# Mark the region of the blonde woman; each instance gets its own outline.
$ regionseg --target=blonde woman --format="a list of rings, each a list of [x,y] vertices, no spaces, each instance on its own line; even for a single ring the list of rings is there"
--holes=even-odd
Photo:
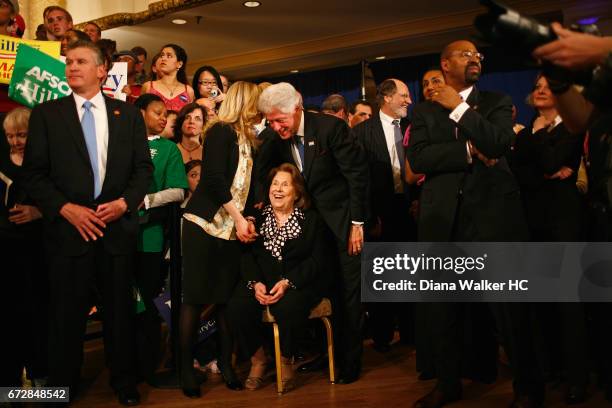
[[[257,109],[259,91],[256,85],[240,81],[230,87],[217,116],[208,126],[204,139],[201,178],[185,210],[182,238],[183,258],[183,300],[180,323],[181,367],[181,381],[184,394],[195,399],[201,394],[192,369],[192,351],[202,305],[214,304],[219,338],[219,348],[218,365],[228,388],[238,390],[243,388],[231,366],[231,354],[233,350],[233,342],[226,316],[226,306],[240,277],[240,242],[253,242],[256,236],[254,225],[243,216],[250,190],[254,148],[256,144],[254,125],[260,121],[260,115]]]

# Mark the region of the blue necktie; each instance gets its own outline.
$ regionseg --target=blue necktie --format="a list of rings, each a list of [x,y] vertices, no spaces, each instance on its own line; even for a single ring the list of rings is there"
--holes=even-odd
[[[85,111],[81,120],[81,125],[84,135],[90,161],[92,168],[94,179],[94,200],[99,197],[101,190],[100,176],[99,174],[97,145],[95,123],[93,112],[90,110],[93,105],[90,101],[84,101],[83,106]]]
[[[303,174],[305,168],[304,147],[303,141],[301,136],[297,135],[294,136],[294,141],[299,153],[300,158],[302,167],[302,172]]]

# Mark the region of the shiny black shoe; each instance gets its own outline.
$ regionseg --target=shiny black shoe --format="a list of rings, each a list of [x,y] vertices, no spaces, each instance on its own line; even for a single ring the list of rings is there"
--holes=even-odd
[[[118,401],[121,405],[128,406],[135,406],[140,404],[140,395],[136,387],[125,387],[119,390],[116,393]]]
[[[222,376],[227,388],[236,391],[243,390],[244,387],[241,381],[239,381],[234,371],[231,367],[225,366],[224,364],[218,363],[218,366]]]
[[[427,371],[423,371],[419,374],[418,379],[418,380],[422,381],[426,381],[431,380],[436,378],[436,375],[432,372]]]
[[[586,386],[578,385],[571,385],[568,389],[565,396],[565,403],[568,405],[574,405],[581,404],[585,402],[587,398]]]
[[[350,384],[358,380],[360,375],[360,370],[353,369],[355,370],[345,370],[341,372],[339,378],[336,380],[336,384]]]
[[[328,354],[322,354],[312,360],[301,365],[296,370],[301,373],[317,372],[322,370],[328,366]]]
[[[194,388],[190,387],[183,387],[182,390],[183,393],[186,397],[195,399],[201,397],[201,391],[199,387]]]
[[[455,390],[451,392],[447,391],[443,391],[438,385],[432,391],[421,398],[414,403],[413,408],[440,408],[447,404],[460,400],[462,397],[462,391],[459,385]]]

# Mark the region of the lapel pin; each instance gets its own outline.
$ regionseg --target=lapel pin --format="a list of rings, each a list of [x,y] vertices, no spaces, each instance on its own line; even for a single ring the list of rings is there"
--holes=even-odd
[[[308,146],[314,146],[315,144],[315,142],[313,141],[309,141]]]
[[[115,109],[113,112],[113,113],[115,116],[119,116],[120,115],[120,111],[119,109]]]

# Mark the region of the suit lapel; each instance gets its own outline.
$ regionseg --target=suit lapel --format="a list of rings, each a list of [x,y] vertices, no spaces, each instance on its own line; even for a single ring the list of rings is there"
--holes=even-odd
[[[478,109],[479,95],[479,93],[476,87],[477,86],[474,86],[466,101],[470,107],[471,107],[476,110]]]
[[[379,152],[382,159],[391,166],[390,153],[386,142],[386,138],[382,124],[381,117],[377,115],[373,123],[373,130],[374,140],[372,141],[374,144],[374,148]]]
[[[60,112],[68,129],[69,133],[73,139],[81,156],[91,168],[91,165],[83,133],[77,112],[76,104],[73,96],[70,95],[62,99],[62,105]]]
[[[306,112],[304,112],[304,121],[305,119],[304,128],[304,159],[305,163],[302,163],[303,167],[303,174],[306,180],[308,180],[310,171],[314,160],[317,146],[316,145],[316,140],[315,129],[313,123],[313,118]]]

